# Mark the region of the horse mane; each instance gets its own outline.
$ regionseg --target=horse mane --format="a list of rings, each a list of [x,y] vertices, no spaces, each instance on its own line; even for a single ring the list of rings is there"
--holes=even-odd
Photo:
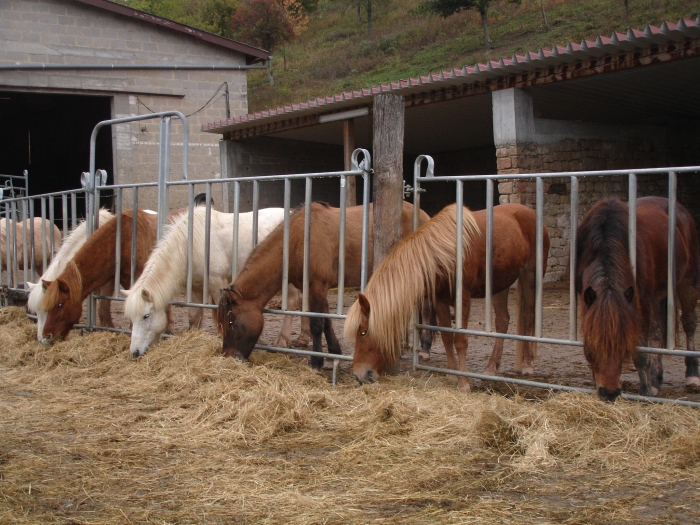
[[[457,229],[456,218],[456,205],[452,204],[443,209],[432,219],[396,245],[374,272],[364,292],[370,303],[369,329],[373,340],[384,357],[397,360],[401,341],[409,327],[415,307],[421,306],[426,295],[434,299],[436,279],[441,278],[453,285],[456,267],[455,241]],[[464,265],[471,259],[474,245],[481,239],[481,232],[471,211],[465,208],[463,218],[463,239]],[[355,302],[348,311],[344,327],[344,334],[347,339],[354,340],[362,318],[359,302]]]
[[[125,316],[130,317],[143,311],[145,307],[145,301],[142,295],[143,290],[149,291],[155,309],[163,309],[179,289],[183,287],[186,278],[188,229],[189,223],[187,212],[177,216],[174,221],[166,226],[164,235],[159,241],[148,259],[140,276],[131,288],[125,301],[124,310]],[[198,206],[193,209],[193,251],[195,255],[204,251],[205,235],[206,207]],[[219,212],[211,210],[212,216]],[[197,257],[193,263],[197,264]]]
[[[67,264],[63,272],[47,288],[41,301],[40,308],[45,311],[49,311],[58,305],[60,296],[59,279],[68,285],[68,294],[71,299],[77,298],[80,299],[82,292],[82,278],[76,264],[71,259]]]
[[[87,240],[86,232],[87,230],[87,223],[83,220],[72,230],[63,242],[58,252],[47,269],[41,277],[42,280],[55,280],[63,271],[68,263]],[[39,311],[44,293],[43,287],[39,282],[31,291],[29,295],[27,306],[30,311],[35,313]],[[100,225],[113,217],[113,214],[104,209],[99,210]]]
[[[628,211],[626,204],[614,198],[598,202],[582,222],[578,233],[576,286],[578,293],[583,294],[583,270],[588,270],[590,283],[599,283],[596,300],[582,315],[581,325],[586,346],[598,350],[590,358],[601,363],[622,352],[626,356],[635,350],[639,334],[639,325],[635,305],[639,299],[637,292],[632,306],[623,295],[629,283],[636,288],[629,256]]]

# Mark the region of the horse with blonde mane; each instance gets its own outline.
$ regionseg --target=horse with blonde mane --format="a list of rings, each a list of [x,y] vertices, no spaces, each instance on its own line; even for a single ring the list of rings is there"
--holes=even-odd
[[[400,359],[400,340],[411,324],[414,310],[428,297],[433,301],[439,327],[452,327],[450,307],[455,301],[456,259],[455,243],[457,231],[455,204],[446,207],[431,220],[398,244],[379,266],[361,294],[348,312],[344,329],[345,337],[355,341],[353,372],[359,384],[378,379],[389,365]],[[493,302],[496,331],[507,334],[509,321],[508,296],[511,285],[517,280],[518,301],[517,334],[532,335],[534,331],[536,262],[536,217],[534,211],[520,204],[503,204],[493,208]],[[471,299],[485,297],[486,229],[486,211],[473,212],[464,207],[462,228],[463,244],[462,327],[467,328],[469,319]],[[467,335],[441,332],[449,369],[466,372]],[[515,370],[524,374],[533,374],[536,355],[536,344],[517,340]],[[498,374],[504,341],[497,337],[484,374]],[[545,269],[549,245],[548,231],[544,228],[543,258]],[[458,382],[460,390],[470,391],[469,379],[460,375]]]
[[[50,281],[56,279],[63,271],[68,263],[87,240],[87,221],[81,221],[70,233],[62,244],[60,249],[40,279]],[[47,313],[41,305],[45,290],[44,284],[34,283],[27,283],[30,289],[27,305],[28,311],[37,315],[37,339],[41,342],[44,325],[46,321]],[[110,309],[110,300],[98,300],[98,313],[101,325],[105,327],[113,327]],[[99,212],[99,227],[115,216],[102,208]],[[110,284],[100,289],[100,295],[110,295],[113,290]]]
[[[28,219],[22,222],[10,221],[9,233],[7,226],[7,218],[0,219],[0,268],[7,269],[7,248],[9,244],[10,252],[17,255],[11,257],[10,266],[16,258],[17,267],[21,272],[24,268],[24,249],[25,235],[28,241],[27,250],[29,258],[27,262],[28,268],[32,268],[39,274],[43,273],[45,255],[48,264],[52,260],[54,255],[61,245],[61,233],[55,223],[52,227],[50,220],[35,217],[32,222]],[[45,229],[45,234],[42,239],[42,223]],[[33,238],[30,238],[32,223],[33,225]],[[53,246],[51,240],[51,233],[53,229]],[[13,251],[13,228],[15,234]]]
[[[585,356],[590,365],[598,395],[604,401],[614,401],[621,393],[620,375],[624,362],[634,361],[640,379],[639,394],[654,397],[664,381],[661,355],[638,352],[637,345],[662,348],[666,347],[668,278],[667,273],[668,219],[668,198],[648,197],[637,200],[636,277],[629,255],[628,204],[617,199],[606,199],[598,202],[585,216],[578,228],[577,247],[576,289],[581,298],[581,328]],[[677,203],[676,232],[676,282],[673,286],[681,309],[681,322],[686,335],[687,350],[695,351],[694,336],[697,323],[696,305],[700,296],[700,249],[696,225],[690,213],[681,205]],[[698,357],[686,357],[686,384],[691,387],[700,387],[700,371]]]
[[[132,328],[130,351],[134,358],[143,355],[165,330],[167,325],[166,307],[176,294],[184,289],[187,277],[187,250],[189,223],[189,215],[183,214],[167,227],[166,233],[150,256],[141,275],[130,290],[122,291],[126,297],[124,313],[131,320]],[[231,262],[234,255],[233,236],[234,214],[222,213],[211,209],[210,238],[209,281],[209,293],[215,305],[219,303],[220,292],[231,280]],[[192,284],[193,300],[203,303],[203,287],[205,271],[206,208],[200,207],[193,210],[192,230],[193,234],[193,247]],[[253,248],[253,212],[239,213],[238,262],[242,265]],[[284,218],[284,208],[267,208],[258,211],[258,238],[261,242]],[[276,347],[289,344],[292,316],[285,316]],[[202,319],[202,308],[189,308],[190,328],[200,328]],[[294,309],[299,301],[299,292],[293,285],[290,289],[290,308]]]
[[[263,310],[268,301],[282,288],[284,227],[281,223],[251,254],[231,285],[223,290],[217,312],[218,331],[223,335],[222,354],[247,360],[259,338],[264,326]],[[338,283],[338,271],[340,210],[323,203],[311,203],[311,222],[309,278],[309,308],[310,312],[329,313],[327,296],[328,289]],[[345,262],[345,285],[350,286],[360,286],[363,205],[346,209]],[[290,217],[289,232],[289,282],[301,290],[303,285],[305,208],[301,207]],[[329,318],[311,317],[311,329],[314,352],[322,352],[322,332],[325,336],[329,354],[341,354],[341,349]],[[402,212],[402,224],[404,235],[412,230],[413,205],[404,201]],[[315,356],[310,358],[309,363],[313,368],[321,368],[324,358]],[[420,223],[428,222],[429,217],[421,211]],[[371,271],[372,265],[370,245],[367,269]],[[370,205],[370,240],[372,233],[372,205]]]
[[[117,216],[98,228],[75,254],[58,277],[54,281],[42,280],[45,290],[40,307],[48,313],[42,334],[42,342],[49,344],[60,338],[65,338],[76,323],[81,319],[83,301],[90,293],[114,281],[116,268]],[[157,235],[157,214],[138,210],[136,220],[136,269],[135,278],[140,275],[152,250],[155,246]],[[123,288],[131,285],[131,255],[133,211],[122,212],[121,219],[122,228],[121,234],[120,283]],[[181,213],[181,209],[171,215]]]

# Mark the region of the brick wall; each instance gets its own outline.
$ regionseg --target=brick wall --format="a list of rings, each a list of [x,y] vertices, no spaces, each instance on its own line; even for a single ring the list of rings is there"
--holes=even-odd
[[[245,55],[167,29],[66,0],[13,0],[0,2],[0,63],[103,64],[167,63],[172,64],[245,65]],[[231,115],[236,116],[247,112],[246,72],[224,71],[97,71],[3,72],[0,82],[1,90],[106,95],[113,96],[113,118],[175,109],[188,116],[203,107],[224,81],[229,83]],[[118,182],[146,182],[157,180],[159,125],[155,120],[118,125],[113,132],[114,167],[104,167],[114,173]],[[188,117],[189,129],[189,174],[192,179],[214,178],[220,173],[218,135],[200,132],[201,125],[225,117],[225,101],[218,95],[206,108]],[[174,120],[172,137],[171,176],[178,179],[181,172],[182,144],[182,127]],[[186,200],[185,190],[172,190],[171,207],[182,206]],[[138,203],[145,207],[155,207],[155,201],[149,192]]]

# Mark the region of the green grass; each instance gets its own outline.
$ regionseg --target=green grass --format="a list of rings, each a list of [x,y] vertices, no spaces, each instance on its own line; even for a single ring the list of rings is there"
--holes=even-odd
[[[275,87],[269,86],[267,72],[249,71],[249,110],[253,112],[323,96],[443,70],[493,60],[566,43],[627,30],[623,0],[544,0],[550,31],[544,31],[539,5],[529,0],[524,0],[520,6],[501,1],[493,3],[488,22],[494,49],[485,52],[480,18],[476,12],[463,12],[448,18],[416,16],[411,13],[421,0],[389,0],[375,9],[372,35],[367,35],[365,14],[361,24],[357,23],[354,9],[343,10],[338,3],[331,0],[320,0],[318,9],[312,16],[307,30],[298,40],[275,52],[273,62]],[[630,0],[630,26],[643,29],[648,24],[659,25],[665,20],[676,22],[680,17],[695,18],[700,12],[700,0]]]

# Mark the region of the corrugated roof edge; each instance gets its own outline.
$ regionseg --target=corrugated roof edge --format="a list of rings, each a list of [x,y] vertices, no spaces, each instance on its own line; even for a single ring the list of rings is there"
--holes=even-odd
[[[205,31],[138,10],[129,7],[109,0],[75,0],[75,1],[98,8],[177,31],[218,46],[224,47],[244,54],[248,57],[246,61],[248,63],[269,59],[269,52],[249,45],[210,33]]]
[[[467,66],[390,83],[360,89],[315,99],[202,125],[202,131],[220,133],[237,124],[249,123],[277,116],[287,116],[291,118],[293,113],[303,112],[308,113],[322,107],[340,103],[344,106],[364,103],[376,94],[391,91],[401,92],[428,84],[445,83],[453,84],[465,82],[465,77],[477,81],[534,69],[594,58],[615,52],[626,52],[632,49],[685,40],[689,38],[700,38],[700,15],[695,20],[681,19],[675,24],[666,21],[659,27],[649,25],[643,30],[631,29],[626,33],[614,33],[609,37],[599,36],[594,40],[583,40],[579,43],[571,42],[565,46],[553,46],[551,50],[541,49],[537,52],[527,52],[523,55],[514,55],[509,59],[491,60],[484,64],[477,63],[473,67]]]

